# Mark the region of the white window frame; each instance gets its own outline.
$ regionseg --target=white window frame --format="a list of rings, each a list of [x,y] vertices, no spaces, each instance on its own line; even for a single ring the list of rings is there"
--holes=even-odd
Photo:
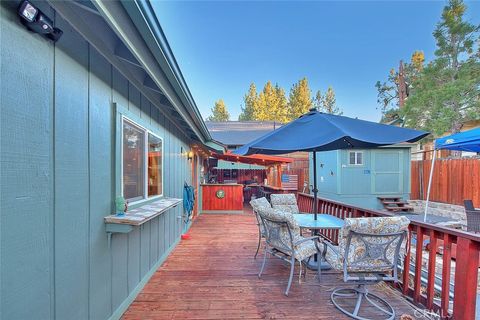
[[[123,152],[124,124],[125,121],[129,122],[133,125],[144,131],[145,135],[144,142],[144,166],[143,170],[144,180],[144,190],[143,197],[144,198],[132,201],[129,201],[129,205],[134,205],[145,201],[163,197],[164,193],[164,140],[162,137],[143,126],[137,122],[126,116],[122,115],[121,119],[120,142],[120,170],[121,194],[124,198],[124,173]],[[161,152],[162,156],[161,164],[162,172],[161,180],[162,186],[161,194],[153,196],[148,197],[148,136],[149,134],[161,140],[162,146]]]
[[[347,156],[347,162],[348,166],[358,167],[363,166],[364,166],[365,160],[365,155],[364,151],[348,151]],[[350,156],[353,152],[354,154],[355,163],[350,163]],[[363,162],[359,163],[358,163],[358,154],[362,154],[361,158]]]

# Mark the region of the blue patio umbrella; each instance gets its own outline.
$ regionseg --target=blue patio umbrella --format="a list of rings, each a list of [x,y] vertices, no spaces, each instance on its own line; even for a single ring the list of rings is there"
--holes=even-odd
[[[316,152],[344,149],[372,148],[406,142],[415,142],[428,135],[428,132],[404,128],[336,115],[322,113],[312,109],[297,119],[243,146],[233,152],[238,155],[267,154],[271,155],[302,151],[313,152],[314,194],[314,208],[315,220],[317,216],[317,194]]]

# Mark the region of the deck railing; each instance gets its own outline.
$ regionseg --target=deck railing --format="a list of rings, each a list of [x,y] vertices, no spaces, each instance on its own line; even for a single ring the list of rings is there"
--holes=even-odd
[[[443,319],[476,319],[475,315],[477,294],[480,244],[480,236],[470,233],[423,222],[412,221],[409,228],[412,241],[404,261],[401,284],[396,287],[414,303],[425,308],[438,315]],[[326,213],[340,218],[359,217],[388,216],[393,215],[387,212],[361,208],[326,199],[318,198],[318,213]],[[298,193],[298,204],[301,212],[313,212],[313,198],[310,194]],[[338,241],[338,231],[326,230],[323,234],[334,242]],[[429,251],[424,251],[425,240],[429,240]],[[453,301],[451,301],[451,295],[453,286]],[[452,259],[456,252],[455,263]],[[414,263],[417,261],[422,261],[427,263]]]

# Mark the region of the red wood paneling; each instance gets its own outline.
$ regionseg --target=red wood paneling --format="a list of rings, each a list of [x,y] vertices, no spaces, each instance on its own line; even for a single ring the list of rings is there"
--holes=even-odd
[[[480,207],[480,159],[445,159],[441,160],[436,160],[432,182],[432,186],[430,200],[440,202],[461,205],[465,199],[471,199],[476,207]],[[429,177],[431,165],[431,161],[427,160],[423,161],[412,161],[411,170],[411,199],[426,199]]]
[[[217,185],[202,185],[202,210],[213,210],[222,211],[243,210],[243,185],[225,185],[219,184]],[[225,197],[220,199],[216,195],[217,190],[223,190],[225,194]]]

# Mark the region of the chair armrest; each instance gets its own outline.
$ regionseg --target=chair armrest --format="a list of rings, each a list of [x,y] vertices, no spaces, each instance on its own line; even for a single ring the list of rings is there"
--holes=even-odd
[[[294,243],[294,246],[296,246],[304,242],[308,242],[307,241],[318,239],[316,240],[320,241],[319,236],[314,236],[306,238],[305,238]]]
[[[328,248],[334,252],[335,254],[339,255],[339,253],[336,247],[331,244],[331,242],[323,240],[321,242],[324,246],[325,252],[327,248]]]
[[[321,242],[320,236],[310,236],[312,237],[305,238],[301,240],[294,243],[294,247],[296,247],[300,244],[309,241],[314,241],[314,244],[318,253],[322,252],[321,251],[319,245]],[[318,241],[315,241],[316,240]]]

